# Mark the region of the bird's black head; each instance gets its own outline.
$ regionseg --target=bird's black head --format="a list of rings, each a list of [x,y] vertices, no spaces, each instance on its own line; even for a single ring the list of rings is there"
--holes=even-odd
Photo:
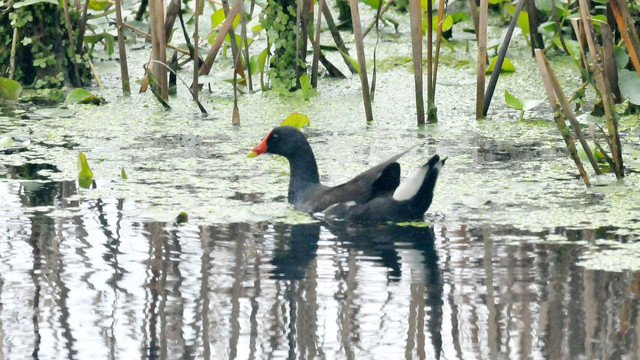
[[[296,128],[292,126],[281,126],[272,129],[263,140],[261,143],[255,146],[253,150],[249,152],[248,157],[254,157],[264,153],[268,153],[280,155],[289,158],[293,157],[297,153],[309,147],[309,145],[304,135]]]

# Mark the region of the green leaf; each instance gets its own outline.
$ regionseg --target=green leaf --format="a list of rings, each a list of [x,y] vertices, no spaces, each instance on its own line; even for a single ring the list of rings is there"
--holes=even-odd
[[[121,171],[121,178],[124,180],[128,179],[128,177],[126,173],[124,168],[122,166]]]
[[[101,11],[105,9],[110,2],[107,0],[90,0],[89,3],[89,8],[96,11]]]
[[[79,104],[94,103],[100,103],[100,99],[86,90],[82,88],[76,88],[67,95],[66,102],[70,104],[81,103]]]
[[[223,8],[220,8],[211,15],[211,29],[215,28],[219,25],[224,21],[226,17]]]
[[[58,1],[54,0],[23,0],[25,1],[20,1],[13,3],[13,8],[16,9],[22,7],[36,4],[41,3],[47,3],[59,6],[59,5]]]
[[[508,73],[515,72],[515,67],[509,59],[509,58],[505,57],[502,65],[501,72],[502,73]],[[497,61],[497,56],[493,57],[488,68],[487,67],[486,73],[489,74],[493,72]]]
[[[379,0],[360,0],[361,2],[366,4],[375,9],[377,9],[379,5]]]
[[[80,152],[78,160],[78,171],[79,169],[78,177],[80,185],[85,188],[88,188],[93,178],[93,173],[89,167],[86,157],[84,153]]]
[[[16,81],[8,78],[0,77],[0,99],[17,101],[20,95],[22,88],[20,84]]]
[[[443,20],[442,25],[442,30],[443,32],[448,30],[452,28],[454,21],[452,16],[447,14]],[[438,17],[437,15],[432,17],[432,29],[433,31],[437,31],[438,21]]]
[[[299,129],[300,129],[306,125],[309,126],[310,122],[308,116],[304,114],[295,112],[289,115],[280,125],[281,126],[293,126]]]
[[[524,109],[524,105],[522,100],[512,95],[505,89],[505,101],[507,105],[513,108],[518,110],[522,110]]]
[[[640,77],[635,71],[631,71],[626,69],[621,69],[618,74],[618,83],[621,93],[623,97],[628,99],[632,104],[636,105],[640,105],[640,91],[637,90],[640,89]]]
[[[452,16],[454,23],[455,23],[469,19],[469,14],[468,16],[467,12],[461,11],[453,14]]]
[[[518,26],[522,29],[523,35],[527,36],[530,32],[530,29],[528,13],[525,11],[521,11],[518,17],[517,22]],[[512,4],[506,4],[505,7],[510,15],[514,16],[516,8],[516,6]]]
[[[629,56],[626,51],[623,47],[615,47],[615,51],[614,52],[615,54],[616,66],[618,69],[622,69],[626,67],[626,66],[629,61]]]

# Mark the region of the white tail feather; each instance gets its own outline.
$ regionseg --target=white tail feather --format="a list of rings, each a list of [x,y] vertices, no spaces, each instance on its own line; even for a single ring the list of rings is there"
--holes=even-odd
[[[396,189],[393,194],[393,199],[397,201],[401,201],[410,199],[417,193],[428,170],[428,166],[424,166],[418,169],[401,183]]]
[[[420,188],[424,180],[426,175],[430,168],[427,163],[425,165],[419,168],[401,183],[396,189],[393,194],[393,199],[397,201],[409,200],[414,197]],[[442,161],[438,161],[433,167],[439,170],[442,166]]]

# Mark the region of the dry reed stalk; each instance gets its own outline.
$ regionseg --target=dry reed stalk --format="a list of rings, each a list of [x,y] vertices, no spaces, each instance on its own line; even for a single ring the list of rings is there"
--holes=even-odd
[[[549,81],[558,100],[565,117],[568,119],[580,143],[585,151],[588,158],[596,174],[600,174],[602,173],[598,165],[594,155],[587,142],[574,113],[562,89],[561,85],[547,59],[545,56],[541,56],[541,60],[547,72]]]
[[[640,40],[635,28],[633,19],[632,19],[625,0],[611,0],[610,2],[612,11],[616,20],[617,25],[635,69],[640,77]]]
[[[487,37],[488,15],[488,0],[480,0],[477,41],[478,43],[477,78],[476,105],[476,119],[479,119],[483,117],[485,85],[487,57]]]
[[[615,165],[614,171],[618,179],[624,177],[623,168],[621,146],[618,133],[617,115],[611,95],[611,90],[609,86],[609,81],[606,77],[601,53],[592,25],[588,5],[586,0],[579,0],[580,6],[580,14],[585,32],[593,65],[597,85],[604,109],[609,135],[609,140],[611,144],[611,150]]]
[[[358,4],[358,0],[350,0],[349,2],[351,10],[354,41],[355,41],[357,57],[360,69],[359,75],[360,76],[363,100],[365,111],[366,121],[369,122],[373,121],[371,102],[371,96],[367,77],[366,64],[363,43],[363,39]]]
[[[422,39],[421,0],[409,0],[410,24],[411,29],[413,62],[416,101],[417,121],[417,125],[421,126],[425,124],[424,97],[423,94],[423,78],[422,55]]]
[[[587,187],[590,186],[589,178],[579,157],[574,140],[571,136],[570,132],[565,123],[565,119],[561,111],[558,111],[557,101],[549,76],[549,72],[546,66],[545,55],[541,49],[536,49],[535,54],[539,70],[542,76],[544,86],[548,96],[550,104],[554,113],[554,119],[566,145],[571,157],[573,160],[581,176]]]
[[[346,65],[352,74],[357,74],[357,69],[351,63],[347,57],[349,53],[336,26],[331,13],[329,6],[324,6],[322,10],[328,27],[336,45],[336,46],[340,51],[342,57]]]
[[[525,0],[520,0],[517,6],[499,51],[497,60],[484,96],[484,101],[483,116],[486,116],[491,102],[492,98],[502,67],[511,38],[516,25],[518,17],[524,5]]]
[[[226,35],[229,31],[232,25],[233,21],[235,17],[239,12],[242,1],[236,1],[227,14],[226,18],[221,25],[215,38],[212,46],[206,58],[200,67],[200,72],[206,75],[209,74],[212,65],[223,42]]]
[[[313,88],[317,88],[318,74],[318,70],[320,54],[320,37],[322,18],[322,10],[325,5],[325,0],[318,0],[318,11],[316,23],[315,42],[313,42],[314,54],[312,62],[311,80],[311,84]]]
[[[193,61],[194,65],[193,74],[193,83],[192,87],[193,97],[196,102],[199,98],[199,84],[198,80],[199,74],[199,15],[201,0],[195,0],[196,7],[195,10],[194,18],[193,53]]]
[[[166,101],[168,98],[168,89],[167,72],[161,64],[166,64],[166,44],[164,20],[164,9],[162,1],[158,0],[150,0],[149,4],[150,22],[152,49],[152,67],[151,72],[156,80],[158,89],[156,90],[161,98]]]
[[[118,40],[118,44],[120,65],[121,74],[122,90],[125,95],[129,95],[131,92],[130,87],[130,83],[128,71],[128,66],[126,54],[126,48],[124,38],[123,24],[122,19],[121,4],[121,0],[115,0],[116,16],[116,24]]]
[[[76,46],[72,31],[72,26],[69,11],[69,7],[68,0],[63,0],[63,8],[65,19],[65,24],[70,44],[71,49],[75,49],[73,51],[72,61],[74,69],[75,79],[76,80],[75,84],[78,88],[82,86],[80,79],[79,70],[75,55],[77,54],[75,50]]]

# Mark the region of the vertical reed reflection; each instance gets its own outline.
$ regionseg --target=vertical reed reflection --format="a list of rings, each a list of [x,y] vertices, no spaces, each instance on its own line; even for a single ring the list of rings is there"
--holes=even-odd
[[[127,201],[79,198],[75,182],[50,183],[28,182],[1,186],[6,203],[15,204],[0,221],[0,231],[7,239],[0,254],[0,328],[4,341],[0,354],[6,358],[148,358],[152,359],[371,358],[384,355],[393,358],[610,358],[640,358],[640,273],[586,270],[577,264],[591,242],[611,235],[608,229],[545,229],[535,232],[489,225],[470,227],[458,218],[430,228],[384,226],[364,229],[318,224],[292,225],[265,223],[200,225],[133,221],[127,214]],[[620,236],[613,238],[621,242],[634,240]],[[539,241],[556,237],[564,242]]]

